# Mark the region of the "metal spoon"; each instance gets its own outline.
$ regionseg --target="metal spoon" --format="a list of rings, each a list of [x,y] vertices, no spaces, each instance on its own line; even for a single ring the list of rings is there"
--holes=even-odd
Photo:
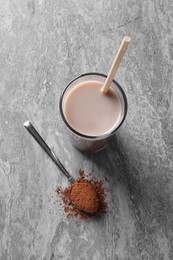
[[[48,155],[54,162],[59,168],[62,172],[68,179],[72,184],[73,182],[74,184],[75,180],[69,173],[62,164],[56,155],[50,148],[43,139],[34,127],[29,121],[27,121],[23,124],[24,126],[34,138],[45,151]],[[83,209],[78,207],[75,203],[73,203],[78,209],[83,211],[87,213],[94,213],[84,210]]]
[[[35,139],[45,151],[48,155],[60,169],[63,173],[68,179],[72,184],[75,180],[74,179],[68,172],[62,164],[56,155],[49,147],[37,131],[32,124],[28,121],[27,120],[24,124],[24,126]]]

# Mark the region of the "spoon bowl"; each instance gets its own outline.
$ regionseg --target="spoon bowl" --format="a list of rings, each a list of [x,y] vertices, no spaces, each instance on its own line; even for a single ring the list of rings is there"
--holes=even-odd
[[[94,189],[92,184],[84,182],[83,182],[82,178],[81,180],[78,180],[72,184],[71,194],[70,196],[73,203],[77,208],[86,212],[90,214],[94,213],[98,210],[99,206],[99,198],[97,193]]]

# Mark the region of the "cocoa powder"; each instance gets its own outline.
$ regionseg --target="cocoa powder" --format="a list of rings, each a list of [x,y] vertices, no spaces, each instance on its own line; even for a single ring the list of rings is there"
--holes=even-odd
[[[67,214],[68,217],[73,217],[77,216],[81,219],[86,220],[88,220],[94,217],[98,217],[105,213],[108,206],[107,207],[106,196],[106,190],[103,185],[105,181],[101,180],[89,180],[87,179],[88,175],[85,176],[84,172],[80,169],[78,179],[71,185],[68,187],[64,189],[60,187],[58,187],[56,191],[60,196],[62,200],[63,204],[64,210]],[[87,213],[79,209],[77,208],[81,208],[87,211],[92,212],[94,213]],[[74,206],[74,201],[78,203],[75,203],[78,207]]]
[[[89,212],[96,212],[98,209],[100,202],[99,203],[99,198],[93,186],[88,180],[84,179],[79,179],[73,183],[71,188],[71,192],[70,196],[73,203],[76,207],[84,211]]]

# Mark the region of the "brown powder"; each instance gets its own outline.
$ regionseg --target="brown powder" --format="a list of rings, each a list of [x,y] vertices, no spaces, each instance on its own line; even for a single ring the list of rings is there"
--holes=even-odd
[[[103,186],[103,181],[101,180],[89,180],[85,178],[84,173],[81,169],[79,172],[79,178],[70,186],[64,189],[63,189],[59,186],[56,191],[60,196],[62,198],[64,210],[67,214],[68,217],[73,217],[77,216],[81,219],[86,220],[88,220],[94,217],[98,217],[105,213],[107,208],[106,195],[106,190]],[[72,203],[72,199],[78,207],[83,209],[84,210],[94,212],[92,213],[87,213],[81,210],[74,206],[75,205]]]
[[[99,198],[93,186],[88,180],[84,179],[79,179],[72,184],[71,192],[70,196],[73,203],[76,207],[90,213],[92,212],[96,212],[98,210],[99,204]]]
[[[80,178],[81,176],[81,178],[84,177],[84,171],[81,169],[80,168],[78,173]]]

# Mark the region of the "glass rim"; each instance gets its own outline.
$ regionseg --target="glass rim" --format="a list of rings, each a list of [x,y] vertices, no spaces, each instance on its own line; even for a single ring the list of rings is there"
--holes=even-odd
[[[112,82],[117,86],[121,93],[123,97],[124,101],[124,114],[120,122],[117,127],[110,132],[105,134],[94,136],[83,134],[79,132],[72,127],[71,126],[67,121],[64,115],[62,106],[63,100],[64,95],[69,86],[76,80],[83,77],[91,75],[101,76],[102,77],[106,78],[108,77],[104,74],[95,72],[89,72],[91,73],[86,73],[82,74],[79,76],[75,78],[67,84],[61,96],[60,95],[59,105],[60,113],[63,120],[66,125],[72,132],[81,137],[86,139],[95,140],[103,139],[113,135],[118,129],[121,126],[125,119],[126,118],[128,105],[126,96],[124,91],[121,86],[120,86],[118,82],[116,82],[113,78],[113,81]]]

